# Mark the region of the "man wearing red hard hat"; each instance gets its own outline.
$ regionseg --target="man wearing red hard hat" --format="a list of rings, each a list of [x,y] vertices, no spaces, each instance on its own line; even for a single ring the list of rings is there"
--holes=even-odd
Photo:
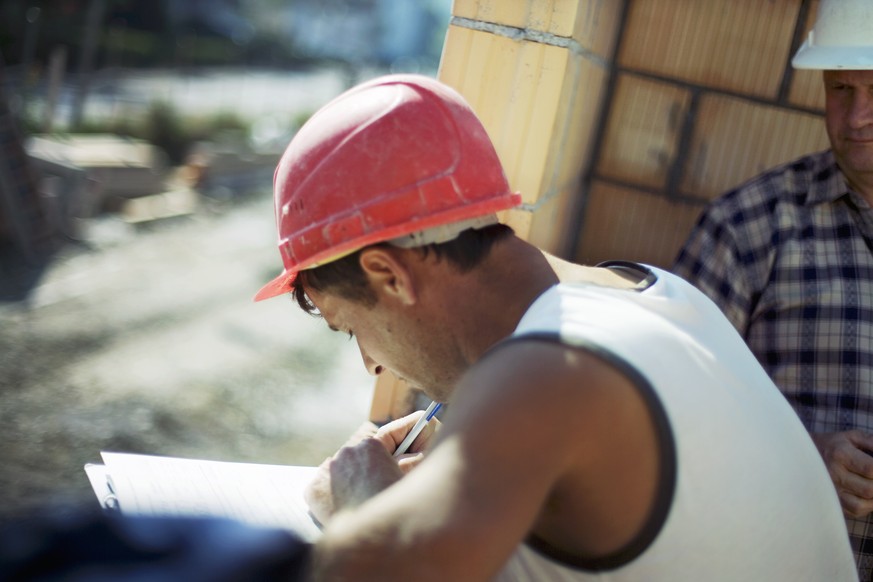
[[[838,490],[861,580],[873,580],[873,337],[873,3],[868,0],[820,0],[815,26],[792,60],[794,68],[821,70],[825,96],[824,124],[831,147],[768,170],[715,200],[704,212],[679,255],[673,270],[697,286],[719,305],[800,416],[816,444]]]
[[[427,76],[399,75],[378,78],[351,89],[322,108],[299,131],[280,160],[274,179],[275,210],[284,271],[258,293],[257,300],[290,292],[305,310],[319,314],[332,329],[354,337],[371,374],[390,371],[448,407],[442,423],[432,419],[403,457],[393,455],[422,412],[392,422],[324,462],[308,493],[312,509],[326,527],[316,547],[312,576],[318,580],[586,580],[607,577],[612,580],[853,580],[855,569],[836,494],[814,446],[798,418],[717,307],[690,284],[658,268],[620,261],[585,268],[547,255],[496,221],[495,213],[519,205],[482,124],[457,92]]]

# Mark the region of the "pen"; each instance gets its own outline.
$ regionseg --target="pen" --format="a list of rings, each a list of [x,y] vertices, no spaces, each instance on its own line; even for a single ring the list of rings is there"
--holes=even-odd
[[[442,406],[442,404],[434,401],[427,408],[424,415],[416,422],[408,434],[395,451],[393,456],[396,457],[404,453],[421,432],[428,422],[432,419]]]

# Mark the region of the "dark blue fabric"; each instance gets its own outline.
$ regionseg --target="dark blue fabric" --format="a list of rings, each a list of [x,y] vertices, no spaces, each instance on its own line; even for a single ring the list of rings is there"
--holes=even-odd
[[[303,580],[311,546],[289,531],[254,527],[223,519],[133,517],[91,512],[59,516],[38,515],[0,525],[0,581],[54,581],[77,582],[144,581],[228,582],[233,581]]]

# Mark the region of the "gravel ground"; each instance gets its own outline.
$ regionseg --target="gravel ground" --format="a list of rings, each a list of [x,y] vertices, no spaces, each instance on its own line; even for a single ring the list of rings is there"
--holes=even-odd
[[[96,503],[82,467],[106,450],[270,463],[316,464],[336,449],[367,417],[373,382],[364,370],[355,344],[299,310],[289,297],[254,304],[250,299],[259,286],[277,273],[279,265],[269,192],[216,210],[202,206],[195,214],[135,228],[110,215],[87,225],[84,243],[66,244],[54,257],[25,299],[0,304],[0,519],[49,507],[60,510]],[[8,284],[18,272],[0,264],[0,276]]]

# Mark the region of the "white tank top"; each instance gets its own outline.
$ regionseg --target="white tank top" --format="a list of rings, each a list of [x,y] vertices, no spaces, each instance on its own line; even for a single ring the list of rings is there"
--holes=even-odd
[[[665,581],[790,581],[831,582],[858,579],[838,498],[821,458],[797,416],[717,306],[687,282],[660,269],[625,263],[608,263],[613,267],[634,267],[648,272],[647,287],[642,290],[621,290],[586,284],[559,284],[542,294],[524,315],[510,341],[533,336],[578,346],[609,361],[635,381],[661,428],[662,476],[658,503],[643,533],[623,550],[598,562],[568,564],[532,540],[520,546],[495,581]]]

